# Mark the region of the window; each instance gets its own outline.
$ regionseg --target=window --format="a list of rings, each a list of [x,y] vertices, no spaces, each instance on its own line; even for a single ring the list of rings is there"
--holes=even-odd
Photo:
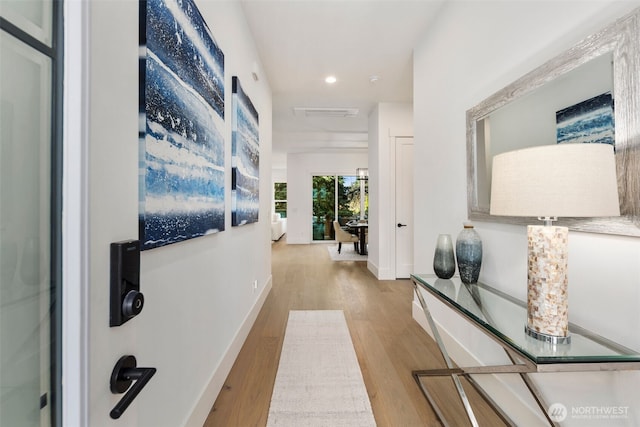
[[[287,183],[274,183],[274,198],[275,212],[280,214],[281,218],[287,218]]]
[[[334,240],[335,232],[333,228],[333,222],[336,217],[341,225],[345,225],[348,221],[360,219],[362,211],[361,194],[361,181],[357,180],[355,176],[327,175],[323,176],[313,176],[313,215],[312,224],[313,230],[312,234],[315,241],[326,240]],[[364,205],[364,218],[368,211],[368,194],[365,180]]]

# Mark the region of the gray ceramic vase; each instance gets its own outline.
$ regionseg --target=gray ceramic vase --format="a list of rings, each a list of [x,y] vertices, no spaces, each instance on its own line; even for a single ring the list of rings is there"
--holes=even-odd
[[[466,284],[477,283],[479,276],[482,260],[482,242],[479,235],[470,223],[465,223],[463,229],[459,234],[456,240],[456,255],[459,274],[462,282]]]
[[[435,274],[440,278],[445,279],[451,278],[455,272],[455,259],[452,240],[450,235],[446,234],[440,234],[437,239],[434,257],[433,266]]]

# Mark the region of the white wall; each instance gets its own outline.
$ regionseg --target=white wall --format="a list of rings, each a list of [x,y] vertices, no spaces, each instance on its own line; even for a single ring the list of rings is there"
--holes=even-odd
[[[251,77],[251,71],[259,60],[239,2],[215,2],[195,1],[225,56],[225,127],[222,132],[226,139],[226,231],[143,252],[141,256],[141,290],[145,296],[145,307],[141,314],[121,327],[109,328],[109,243],[138,237],[138,0],[91,2],[89,34],[91,44],[89,69],[90,93],[89,188],[90,256],[89,311],[90,323],[89,352],[89,417],[91,426],[201,426],[231,366],[258,309],[271,284],[270,255],[271,147],[271,95],[268,83],[264,78],[255,84]],[[261,158],[260,179],[260,223],[231,228],[230,204],[231,140],[231,77],[236,74],[259,113]],[[116,360],[126,354],[136,355],[139,366],[154,366],[159,370],[119,421],[109,419],[108,413],[123,395],[112,395],[109,390],[109,377]],[[258,281],[258,290],[253,289],[253,280]]]
[[[287,157],[287,225],[286,239],[288,244],[307,244],[312,242],[312,175],[355,175],[357,168],[368,167],[366,152],[349,152],[347,153],[290,153]]]
[[[411,104],[399,103],[379,103],[369,116],[369,201],[370,205],[369,223],[368,268],[379,280],[392,280],[396,278],[395,269],[395,137],[402,137],[413,136],[413,109]]]
[[[282,168],[274,169],[276,168],[272,169],[272,180],[274,183],[281,182],[286,182],[287,176],[286,169],[280,169]]]
[[[465,111],[516,79],[638,6],[639,2],[596,1],[592,2],[476,1],[472,2],[449,2],[424,35],[414,54],[414,114],[421,119],[415,121],[415,271],[432,273],[432,260],[437,234],[446,233],[456,236],[466,218],[466,166]],[[569,253],[570,320],[634,349],[640,350],[640,314],[637,307],[640,302],[640,240],[634,238],[571,232]],[[539,374],[534,377],[550,403],[562,403],[569,408],[580,406],[629,406],[628,418],[607,421],[607,425],[640,425],[640,395],[637,385],[640,373],[625,373]],[[526,299],[526,227],[477,222],[476,227],[483,239],[484,255],[481,279],[521,299]],[[462,346],[452,356],[460,361],[476,358],[484,363],[505,361],[500,351],[448,310],[431,301],[435,318],[443,327],[447,336]],[[503,408],[521,425],[529,425],[532,419],[525,406],[533,404],[522,389],[507,379],[506,383],[515,390],[515,400],[526,400],[524,404],[499,396]],[[601,419],[569,419],[563,425],[603,425]]]

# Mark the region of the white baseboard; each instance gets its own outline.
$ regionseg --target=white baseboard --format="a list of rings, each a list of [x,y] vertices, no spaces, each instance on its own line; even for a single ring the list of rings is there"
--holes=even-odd
[[[249,311],[242,324],[236,333],[231,343],[227,349],[221,361],[213,373],[208,383],[205,387],[198,400],[195,404],[187,420],[184,424],[184,427],[202,427],[233,365],[270,291],[272,287],[272,277],[270,276],[250,311]]]
[[[395,276],[388,270],[390,269],[380,269],[376,264],[369,260],[368,259],[367,266],[368,270],[371,271],[374,276],[379,280],[395,280]]]
[[[525,402],[522,397],[524,386],[521,379],[516,378],[515,375],[490,375],[474,376],[475,380],[483,389],[517,425],[536,426],[543,426],[548,425],[539,410],[533,402]],[[437,328],[444,345],[451,359],[459,366],[476,366],[485,365],[476,356],[471,353],[458,341],[439,323],[434,319]],[[412,317],[430,336],[434,338],[425,315],[418,301],[414,300],[412,306]]]
[[[367,263],[367,267],[370,272],[377,278],[378,278],[378,270],[377,265],[372,262],[368,260]]]

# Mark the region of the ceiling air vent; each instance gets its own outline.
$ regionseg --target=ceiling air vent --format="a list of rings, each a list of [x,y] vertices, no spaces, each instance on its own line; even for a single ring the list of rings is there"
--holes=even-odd
[[[293,110],[295,115],[299,117],[354,117],[358,114],[359,110],[358,108],[346,108],[324,107],[294,107]]]

